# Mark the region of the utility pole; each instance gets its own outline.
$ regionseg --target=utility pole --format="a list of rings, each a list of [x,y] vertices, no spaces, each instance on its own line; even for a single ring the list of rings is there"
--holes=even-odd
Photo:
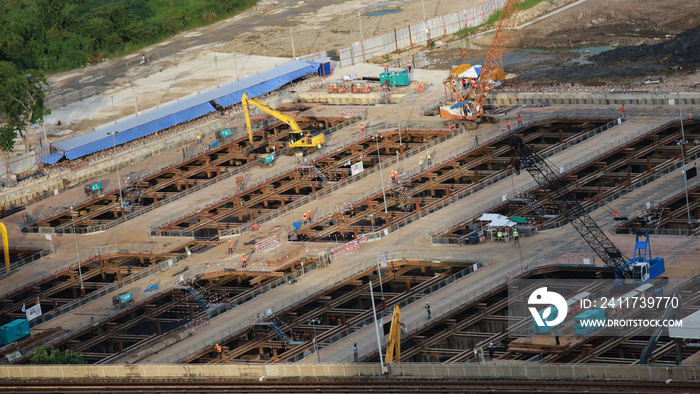
[[[214,60],[216,72],[217,82],[217,86],[218,88],[220,83],[219,80],[218,64],[218,60],[216,54],[214,54]]]
[[[692,221],[689,206],[688,186],[687,183],[685,147],[687,142],[685,138],[684,131],[684,127],[682,109],[680,97],[679,83],[678,74],[678,70],[682,69],[682,66],[675,66],[669,67],[675,71],[676,82],[677,88],[677,96],[679,111],[681,131],[681,150],[683,166],[683,176],[685,188],[686,205],[688,218],[688,223],[690,227],[692,225]]]
[[[361,16],[359,12],[357,13],[358,18],[360,31],[361,41],[360,40],[362,54],[363,62],[367,61],[366,60],[365,57],[364,42],[363,35],[363,31],[361,21]]]
[[[292,47],[293,55],[293,59],[296,59],[294,43],[293,34],[293,28],[290,27],[290,34]]]

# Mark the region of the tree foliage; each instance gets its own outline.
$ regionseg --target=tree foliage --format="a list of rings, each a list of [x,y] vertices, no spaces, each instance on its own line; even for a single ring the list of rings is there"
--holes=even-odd
[[[27,151],[29,151],[28,132],[31,124],[42,123],[44,116],[50,114],[50,110],[44,104],[45,95],[44,90],[47,85],[47,80],[41,71],[35,70],[22,71],[17,69],[14,64],[7,62],[0,62],[0,117],[2,125],[0,133],[4,134],[13,132],[19,134],[24,141]],[[7,152],[12,151],[11,147],[7,147],[3,142],[8,137],[0,137],[0,149]]]
[[[0,60],[14,63],[20,70],[39,69],[45,72],[51,72],[84,66],[88,63],[99,61],[106,57],[117,56],[125,52],[131,52],[187,29],[220,20],[255,4],[256,0],[38,0],[1,0],[0,5]]]
[[[31,360],[31,364],[43,365],[50,364],[86,364],[81,353],[79,354],[69,349],[65,351],[62,356],[58,349],[54,348],[50,348],[48,349],[41,345],[33,354]]]

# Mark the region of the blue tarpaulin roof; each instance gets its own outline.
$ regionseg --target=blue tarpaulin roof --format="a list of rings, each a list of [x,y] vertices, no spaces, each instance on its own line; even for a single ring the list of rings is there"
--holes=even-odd
[[[301,61],[292,61],[241,80],[224,84],[217,88],[182,98],[159,107],[119,121],[98,127],[93,131],[53,143],[54,148],[65,151],[65,157],[71,160],[85,156],[95,152],[113,147],[114,143],[120,145],[178,124],[204,115],[216,110],[209,102],[214,100],[224,107],[239,103],[243,93],[248,92],[249,96],[253,97],[273,91],[298,78],[314,73],[318,70],[321,63]],[[108,133],[118,132],[114,142]]]
[[[230,84],[231,93],[215,98],[215,101],[223,107],[227,107],[241,102],[241,97],[246,91],[250,97],[255,97],[275,90],[289,83],[294,80],[312,73],[316,73],[321,63],[300,61],[293,61],[272,69],[266,70],[260,73],[236,82]]]
[[[120,145],[129,142],[172,126],[201,116],[216,110],[210,103],[206,102],[195,107],[190,108],[153,120],[148,123],[137,126],[120,132],[114,138],[106,135],[100,139],[96,140],[66,151],[66,158],[72,160],[106,149],[111,148],[115,145]]]
[[[451,109],[453,109],[464,106],[465,105],[469,102],[468,101],[464,101],[462,102],[458,102],[450,106]]]
[[[50,165],[54,165],[56,163],[64,157],[64,152],[62,151],[57,151],[59,152],[55,152],[48,156],[40,159],[42,162]]]

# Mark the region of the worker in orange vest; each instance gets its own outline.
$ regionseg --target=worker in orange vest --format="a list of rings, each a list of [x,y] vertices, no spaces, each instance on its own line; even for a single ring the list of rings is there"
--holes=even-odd
[[[312,220],[312,218],[313,212],[312,214],[311,210],[308,210],[307,217],[310,224]]]
[[[360,128],[361,132],[361,136],[363,137],[365,136],[364,132],[365,134],[365,127],[364,123],[361,123]]]
[[[456,87],[456,82],[453,78],[452,83],[453,87]]]
[[[510,127],[510,123],[509,120],[506,120],[506,126],[509,133],[511,131]]]
[[[388,72],[388,65],[385,61],[383,64],[384,66],[385,72]]]
[[[197,133],[197,137],[196,135],[197,143],[197,144],[201,144],[202,143],[201,140],[201,135],[198,131]]]
[[[242,255],[242,268],[246,268],[247,266],[247,258],[244,252]]]
[[[222,351],[222,347],[217,343],[215,347],[219,357],[220,358],[222,359],[223,358]]]
[[[307,217],[306,212],[303,216],[303,221],[302,219],[303,225],[306,225],[307,221]]]
[[[232,241],[230,240],[228,240],[228,250],[227,254],[233,254],[233,250]]]
[[[523,124],[522,123],[522,118],[520,114],[518,114],[518,125],[520,128]]]
[[[626,118],[625,109],[624,103],[621,107],[621,115],[622,113],[621,117]]]
[[[412,67],[412,65],[410,61],[407,62],[408,71],[410,74]]]

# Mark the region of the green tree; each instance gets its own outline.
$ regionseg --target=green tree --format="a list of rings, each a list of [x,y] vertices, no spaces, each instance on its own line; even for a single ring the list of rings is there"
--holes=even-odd
[[[86,364],[81,353],[79,354],[69,349],[65,351],[63,357],[57,348],[50,348],[48,349],[41,345],[33,354],[31,360],[31,364],[43,365],[50,364]]]
[[[44,90],[48,85],[46,78],[42,72],[38,70],[19,71],[11,62],[0,62],[0,117],[4,124],[11,126],[22,138],[27,152],[30,151],[29,140],[29,131],[31,124],[37,123],[42,124],[43,118],[52,112],[45,105],[45,95]]]

